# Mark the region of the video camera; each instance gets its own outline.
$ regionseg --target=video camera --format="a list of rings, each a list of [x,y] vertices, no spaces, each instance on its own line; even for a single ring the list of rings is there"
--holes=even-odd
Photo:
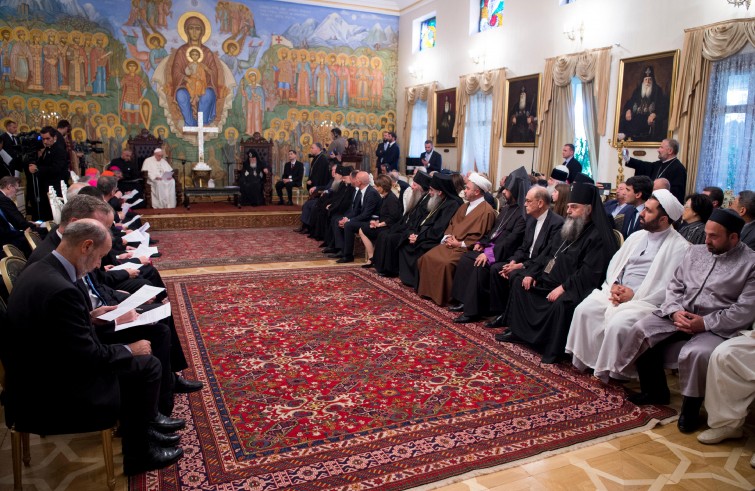
[[[87,139],[86,141],[80,142],[75,143],[74,149],[77,152],[83,153],[85,155],[92,153],[98,154],[102,154],[105,150],[99,145],[103,145],[101,140],[91,140]]]
[[[18,142],[15,149],[22,164],[25,165],[36,161],[38,157],[38,151],[44,147],[39,131],[31,131],[29,132],[21,133],[16,136]]]

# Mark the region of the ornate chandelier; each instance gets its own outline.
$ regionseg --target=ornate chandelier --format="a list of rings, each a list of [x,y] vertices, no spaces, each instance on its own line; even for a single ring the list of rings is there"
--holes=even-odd
[[[745,6],[748,11],[752,0],[727,0],[728,3],[737,7],[741,6]]]

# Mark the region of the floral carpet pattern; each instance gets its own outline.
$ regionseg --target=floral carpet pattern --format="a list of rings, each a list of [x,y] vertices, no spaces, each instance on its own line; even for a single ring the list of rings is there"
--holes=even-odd
[[[295,262],[324,259],[321,250],[317,247],[319,243],[293,232],[291,228],[250,228],[248,229],[221,229],[210,231],[156,231],[150,236],[161,241],[157,245],[162,256],[153,260],[156,267],[163,270],[212,266],[220,266],[242,264],[254,264],[278,262]]]
[[[179,406],[175,414],[188,420],[181,440],[187,455],[174,467],[132,478],[131,490],[330,490],[365,489],[398,490],[505,463],[642,426],[654,419],[665,419],[676,413],[663,407],[641,409],[625,401],[622,389],[603,385],[565,365],[540,365],[538,355],[519,346],[494,343],[490,330],[452,324],[452,314],[416,297],[397,282],[357,268],[328,268],[312,272],[285,271],[186,276],[167,280],[178,328],[195,372],[187,375],[205,382],[204,391],[190,395],[188,406]]]

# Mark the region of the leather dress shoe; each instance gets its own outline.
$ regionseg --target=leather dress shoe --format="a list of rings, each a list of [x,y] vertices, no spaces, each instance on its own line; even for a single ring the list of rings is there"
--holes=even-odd
[[[285,202],[281,199],[280,199],[277,204],[278,205],[285,205]]]
[[[336,259],[344,257],[339,253],[334,253],[330,254],[327,254],[327,257],[329,258]]]
[[[181,447],[162,448],[154,444],[150,444],[146,452],[141,452],[137,455],[128,454],[124,456],[124,474],[130,476],[140,474],[148,471],[165,468],[175,463],[182,457],[184,453]]]
[[[367,269],[371,268],[374,268],[374,264],[370,262],[367,262],[360,267],[363,268]]]
[[[185,427],[185,420],[178,418],[171,418],[164,415],[159,412],[156,419],[150,423],[150,426],[156,430],[162,433],[173,433],[182,429]]]
[[[160,252],[158,252],[153,254],[149,257],[152,258],[158,258],[162,256],[162,253]]]
[[[151,239],[150,237],[149,244],[150,245],[155,245],[159,243],[160,241],[157,239]]]
[[[701,426],[700,415],[700,411],[703,401],[703,397],[692,397],[684,396],[681,410],[677,425],[679,430],[683,433],[691,433],[697,430]]]
[[[179,376],[176,376],[174,380],[174,393],[191,393],[199,391],[203,388],[203,383],[199,381],[189,380]]]
[[[303,234],[308,233],[305,227],[301,226],[301,227],[291,230],[296,233]]]
[[[341,257],[335,262],[340,264],[345,263],[350,263],[354,262],[354,257],[352,256],[345,256]]]
[[[502,314],[489,321],[484,324],[484,327],[489,328],[493,328],[506,327],[505,324],[505,314]]]
[[[286,205],[291,206],[295,205],[294,204],[292,200],[288,200],[286,203]]]
[[[147,435],[150,442],[154,443],[161,447],[166,448],[175,447],[180,441],[180,435],[176,434],[166,434],[159,432],[152,428],[147,429]]]
[[[323,254],[331,254],[340,252],[340,249],[329,247],[322,250]]]
[[[522,343],[522,341],[518,338],[510,331],[505,331],[507,332],[496,334],[494,339],[499,342],[516,343]]]
[[[464,308],[464,305],[460,303],[458,304],[447,307],[450,312],[462,312]]]
[[[329,245],[325,242],[321,242],[319,246],[317,247],[323,248],[327,248],[328,246]]]
[[[670,394],[667,393],[663,395],[652,394],[644,392],[633,394],[628,397],[627,400],[632,403],[639,406],[646,405],[665,405],[669,404],[670,400]]]
[[[462,314],[462,315],[454,319],[453,322],[461,324],[468,323],[476,322],[478,318],[478,316],[469,316]]]

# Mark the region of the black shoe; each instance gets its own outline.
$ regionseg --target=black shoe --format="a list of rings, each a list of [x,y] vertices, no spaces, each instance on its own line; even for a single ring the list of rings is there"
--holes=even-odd
[[[476,322],[478,320],[478,316],[468,316],[463,314],[457,318],[452,322],[461,324],[468,323]]]
[[[317,247],[323,248],[327,248],[328,246],[329,245],[325,242],[323,242]]]
[[[150,427],[147,431],[147,435],[150,442],[154,443],[161,447],[166,448],[174,447],[179,444],[181,436],[177,434],[165,434],[157,431]]]
[[[354,257],[352,256],[344,256],[339,259],[335,262],[340,264],[343,263],[350,263],[354,262]]]
[[[286,205],[291,206],[292,206],[295,204],[291,201],[293,200],[288,200],[286,204]]]
[[[514,343],[522,343],[523,341],[518,338],[510,331],[505,331],[507,332],[496,334],[494,339],[499,342]]]
[[[203,388],[203,383],[199,381],[189,380],[179,376],[175,376],[174,387],[174,393],[191,393],[199,391]]]
[[[150,245],[155,245],[159,243],[159,240],[157,239],[151,239],[150,237],[149,244]]]
[[[683,433],[691,433],[696,431],[701,425],[700,418],[700,411],[704,398],[700,397],[690,397],[684,396],[681,410],[677,425],[679,430]]]
[[[449,306],[448,309],[451,312],[462,312],[464,308],[464,305],[460,303],[456,305]]]
[[[158,258],[162,256],[162,253],[158,252],[153,254],[149,257],[154,258]]]
[[[296,233],[303,234],[308,233],[308,232],[304,226],[301,226],[301,227],[291,230]]]
[[[492,320],[485,323],[484,326],[486,328],[493,328],[506,327],[505,324],[505,314],[501,314],[496,317]]]
[[[156,430],[162,433],[173,433],[182,429],[185,427],[185,420],[178,418],[170,418],[160,413],[159,412],[156,419],[150,423],[150,426]]]
[[[128,454],[124,456],[123,466],[125,475],[137,475],[149,471],[164,468],[174,464],[182,457],[184,453],[181,447],[162,448],[154,444],[150,444],[146,452],[141,452],[137,455]]]
[[[281,198],[277,204],[280,205],[285,205],[285,203]]]
[[[321,252],[324,254],[332,254],[340,252],[340,249],[335,248],[331,247],[327,247]]]
[[[370,262],[364,264],[360,267],[367,269],[370,268],[374,268],[374,264]]]
[[[342,254],[338,253],[335,253],[331,254],[327,254],[327,257],[333,259],[339,259],[343,257]]]
[[[665,405],[669,404],[670,400],[670,394],[666,393],[665,395],[651,394],[643,392],[633,394],[628,397],[627,400],[632,403],[639,406],[646,405]]]

